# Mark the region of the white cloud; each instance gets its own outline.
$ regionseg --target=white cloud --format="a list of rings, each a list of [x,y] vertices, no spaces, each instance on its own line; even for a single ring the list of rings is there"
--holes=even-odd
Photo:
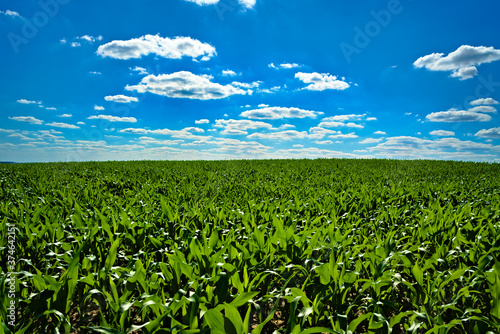
[[[100,46],[96,53],[102,57],[109,57],[123,60],[142,57],[150,54],[154,54],[160,57],[171,59],[180,59],[183,57],[190,57],[194,59],[202,56],[202,60],[207,60],[216,55],[216,51],[214,47],[209,44],[201,42],[195,39],[188,37],[163,38],[158,35],[146,35],[141,37],[128,40],[116,40]]]
[[[361,144],[369,144],[378,143],[382,141],[384,139],[382,138],[367,138],[359,142]]]
[[[374,147],[368,148],[368,150],[384,153],[384,156],[393,157],[418,158],[419,159],[429,158],[440,159],[453,159],[468,160],[476,158],[492,158],[488,155],[479,155],[473,152],[479,152],[484,151],[488,152],[500,150],[500,146],[494,146],[490,144],[486,144],[469,141],[462,141],[453,137],[449,137],[432,140],[428,140],[409,136],[389,137],[386,142],[381,143]]]
[[[348,115],[340,115],[330,116],[322,119],[322,121],[340,121],[342,122],[352,120],[352,121],[357,120],[361,120],[365,118],[366,114],[350,114]]]
[[[230,77],[237,76],[237,73],[233,71],[228,69],[229,70],[223,70],[222,72],[222,76],[228,76]]]
[[[58,109],[54,107],[47,107],[44,109],[49,110],[51,110],[54,111]]]
[[[71,45],[71,47],[80,47],[81,45],[81,43],[77,42],[72,42]]]
[[[485,47],[483,46],[475,47],[467,45],[461,45],[456,51],[452,52],[446,56],[442,53],[435,53],[427,55],[418,59],[414,62],[414,66],[418,68],[425,68],[431,71],[452,71],[451,77],[459,77],[462,81],[473,77],[477,74],[477,68],[475,67],[485,63],[489,63],[495,61],[500,60],[500,50],[494,49],[494,47]]]
[[[265,108],[270,106],[266,104],[265,104],[259,104],[258,107],[261,108]]]
[[[354,133],[351,133],[347,134],[341,134],[327,136],[330,138],[337,139],[349,139],[358,138],[358,136]]]
[[[272,119],[295,118],[316,118],[319,113],[315,111],[305,110],[297,108],[275,107],[265,107],[265,108],[250,110],[244,112],[240,114],[240,116],[252,119]]]
[[[434,136],[438,136],[445,137],[455,136],[455,133],[453,131],[439,130],[435,130],[430,132],[430,135]]]
[[[148,92],[159,95],[175,98],[183,98],[203,100],[218,99],[222,99],[234,95],[244,95],[248,92],[232,85],[223,85],[210,81],[214,77],[207,75],[196,75],[187,71],[182,71],[169,74],[157,75],[151,75],[144,77],[138,85],[131,86],[127,85],[126,89],[130,91],[136,91],[140,93]]]
[[[17,138],[21,140],[36,140],[35,138],[31,138],[24,135],[20,133],[13,133],[8,136],[8,137],[15,138]]]
[[[451,109],[447,111],[435,112],[430,114],[425,117],[432,122],[473,122],[477,121],[484,122],[491,120],[491,116],[484,114],[469,111],[461,110]]]
[[[471,102],[470,101],[470,105],[476,106],[485,105],[496,105],[500,103],[492,98],[481,98],[476,100],[475,100]]]
[[[328,73],[307,73],[299,72],[295,74],[295,78],[297,78],[303,82],[310,85],[302,89],[317,91],[323,91],[328,89],[339,90],[344,90],[350,87],[348,83],[343,80],[339,80],[337,76],[334,76]]]
[[[238,0],[240,4],[244,7],[248,9],[250,9],[254,7],[256,3],[256,0]]]
[[[315,141],[316,144],[323,145],[329,145],[333,144],[333,141],[329,140],[324,140],[326,141]]]
[[[61,114],[63,115],[58,115],[58,117],[64,118],[68,118],[72,117],[72,114]]]
[[[76,123],[79,125],[85,125],[85,123],[80,121]]]
[[[303,148],[304,146],[305,145],[297,144],[295,145],[293,145],[293,147],[298,148]]]
[[[135,72],[140,72],[137,74],[142,75],[147,75],[149,74],[146,69],[142,67],[137,66],[134,68],[130,68],[131,70]]]
[[[139,138],[139,142],[142,144],[148,145],[148,144],[169,145],[177,145],[184,142],[184,140],[160,140],[150,137],[146,137],[144,136]]]
[[[94,106],[94,110],[101,111],[105,110],[105,108],[101,106],[95,105]]]
[[[284,124],[282,125],[278,128],[276,129],[280,130],[284,130],[296,128],[296,126],[291,124]]]
[[[313,127],[309,129],[309,133],[310,133],[308,137],[311,139],[322,139],[327,135],[340,135],[343,133],[340,131],[338,131],[327,129],[320,127]]]
[[[498,128],[484,129],[483,129],[479,131],[474,135],[478,137],[487,138],[500,139],[500,127],[496,127]]]
[[[286,131],[277,132],[269,133],[254,133],[247,136],[247,138],[252,139],[260,139],[277,140],[281,141],[282,140],[286,141],[296,139],[303,139],[308,137],[308,133],[305,131],[300,132],[295,130],[288,130]]]
[[[21,17],[21,16],[18,12],[12,11],[7,9],[6,11],[0,11],[0,15],[1,14],[8,16],[17,17]]]
[[[374,134],[381,135],[387,135],[387,133],[383,131],[375,131]]]
[[[327,128],[342,127],[359,128],[361,129],[365,127],[362,125],[350,122],[348,123],[338,122],[332,121],[328,121],[326,122],[322,122],[317,126]]]
[[[248,134],[247,130],[252,129],[256,129],[263,128],[272,129],[272,125],[264,122],[258,121],[245,120],[223,119],[217,119],[215,123],[214,127],[223,128],[223,131],[221,131],[221,134],[232,135],[244,135]]]
[[[32,101],[25,99],[21,99],[16,101],[18,102],[16,103],[25,104],[40,104],[43,102],[39,101]]]
[[[117,95],[113,96],[106,96],[105,99],[107,101],[112,101],[118,103],[125,103],[138,102],[138,98],[134,97],[131,97],[123,95]]]
[[[212,5],[219,3],[219,0],[184,0],[188,2],[195,3],[201,6]],[[241,5],[246,9],[252,9],[255,5],[256,4],[256,0],[238,0],[238,3]],[[232,1],[232,3],[236,3],[236,1]]]
[[[39,125],[43,123],[43,121],[35,118],[31,116],[16,116],[14,117],[9,117],[9,119],[16,121],[25,122],[29,122],[27,123]]]
[[[174,138],[188,139],[199,140],[204,140],[212,137],[206,136],[195,135],[190,132],[185,130],[186,129],[180,130],[161,129],[153,130],[138,128],[127,128],[119,131],[119,132],[122,133],[140,134],[143,135],[149,134],[168,135]]]
[[[218,0],[186,0],[184,1],[195,3],[202,6],[207,5],[211,5],[216,4],[220,1]]]
[[[259,87],[262,82],[258,81],[257,81],[250,83],[245,83],[239,82],[233,81],[235,82],[230,83],[234,86],[243,88],[248,89],[255,88]]]
[[[466,80],[470,79],[474,77],[478,74],[478,70],[475,66],[471,66],[469,67],[460,68],[458,69],[453,71],[450,77],[459,78],[459,80]]]
[[[92,74],[97,75],[102,75],[102,73],[98,71],[91,71],[88,73]]]
[[[101,35],[97,36],[96,37],[87,35],[82,35],[84,36],[78,37],[75,39],[83,40],[91,44],[92,44],[97,41],[100,41],[104,38]]]
[[[137,121],[137,119],[133,117],[119,117],[108,115],[94,115],[87,118],[88,119],[98,119],[107,120],[111,122],[119,122],[136,123]]]
[[[183,131],[185,131],[193,133],[204,133],[205,131],[204,129],[196,127],[186,127],[188,128],[184,128]]]
[[[46,125],[59,128],[74,129],[79,129],[79,127],[77,126],[65,123],[51,122],[53,123],[47,123]]]
[[[302,67],[303,66],[295,63],[283,63],[279,65],[275,65],[274,63],[270,63],[268,66],[271,68],[276,69],[290,69]]]
[[[201,120],[197,120],[196,119],[195,124],[208,124],[211,122],[207,119],[199,119]]]
[[[496,113],[497,111],[497,109],[491,106],[478,106],[467,110],[470,112],[477,112],[492,113]]]
[[[4,129],[0,128],[0,132],[9,133],[14,133],[15,131],[16,130],[8,129]]]

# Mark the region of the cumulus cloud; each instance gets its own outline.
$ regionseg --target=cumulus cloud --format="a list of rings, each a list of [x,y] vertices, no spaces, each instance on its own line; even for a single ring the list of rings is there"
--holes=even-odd
[[[9,117],[9,119],[16,121],[25,122],[29,122],[27,123],[39,125],[43,123],[43,121],[35,118],[31,116],[16,116],[14,117]]]
[[[235,81],[231,83],[234,86],[243,88],[248,89],[255,88],[259,87],[262,82],[261,81],[257,81],[250,83],[244,83]]]
[[[295,63],[283,63],[279,65],[275,65],[274,63],[271,63],[267,66],[274,69],[290,69],[302,67],[303,66]]]
[[[106,101],[110,101],[118,103],[125,103],[138,102],[138,98],[134,97],[131,97],[123,95],[117,95],[113,96],[106,96],[105,99]]]
[[[196,127],[188,127],[183,129],[183,130],[186,131],[193,133],[204,133],[205,131],[204,129]]]
[[[451,109],[447,111],[435,112],[430,114],[426,116],[427,120],[434,122],[474,122],[478,121],[482,122],[491,121],[491,116],[471,111],[459,110],[455,109]]]
[[[219,0],[185,0],[185,1],[193,3],[195,3],[201,6],[212,5],[219,3]],[[247,9],[251,9],[255,6],[256,2],[256,0],[238,0],[238,3]]]
[[[49,110],[51,110],[54,111],[58,109],[54,107],[47,107],[44,109]]]
[[[197,120],[196,119],[195,124],[208,124],[211,122],[207,119],[199,119],[201,120]]]
[[[286,131],[267,133],[254,133],[247,136],[247,138],[252,139],[263,139],[285,141],[297,139],[303,139],[308,137],[308,133],[305,131],[300,132],[295,130],[286,130]]]
[[[216,4],[220,1],[218,0],[186,0],[184,1],[195,3],[202,6],[207,5],[211,5]]]
[[[158,35],[146,35],[141,37],[128,40],[116,40],[100,46],[96,53],[102,57],[108,57],[125,60],[127,59],[138,58],[152,54],[165,58],[172,59],[180,59],[183,57],[190,57],[194,59],[201,57],[202,61],[207,60],[216,55],[216,51],[214,47],[209,44],[201,42],[195,39],[188,37],[163,38]]]
[[[469,79],[477,75],[477,66],[478,66],[484,63],[488,63],[500,60],[500,51],[492,47],[479,46],[477,47],[466,45],[462,45],[455,51],[445,56],[445,53],[435,53],[427,55],[418,59],[414,63],[415,68],[425,68],[431,71],[452,71],[451,76],[459,78],[463,80]]]
[[[18,12],[6,9],[8,10],[4,11],[0,11],[0,15],[1,14],[8,16],[15,17],[19,17],[20,19],[21,15]]]
[[[387,135],[387,133],[383,131],[375,131],[374,134],[381,135]]]
[[[382,141],[384,139],[382,138],[367,138],[359,142],[361,144],[369,144],[378,143]]]
[[[94,106],[94,110],[98,111],[102,111],[106,109],[105,108],[101,106],[95,105]]]
[[[487,105],[496,105],[500,103],[492,98],[481,98],[470,102],[470,105],[476,106]]]
[[[46,125],[59,128],[74,129],[79,129],[80,127],[73,125],[65,123],[53,122],[51,123],[47,123]]]
[[[314,91],[323,91],[328,89],[339,90],[344,90],[350,87],[348,83],[343,80],[346,80],[342,77],[340,81],[337,76],[332,75],[328,73],[319,73],[315,72],[313,73],[309,73],[297,72],[294,77],[309,85],[303,89]]]
[[[252,119],[272,119],[295,118],[316,118],[319,113],[315,111],[305,110],[297,108],[275,107],[266,107],[259,109],[255,109],[246,111],[240,114],[240,116]]]
[[[363,120],[366,116],[366,114],[350,114],[346,115],[336,115],[323,118],[323,121],[342,121],[340,122],[348,121]]]
[[[142,67],[137,66],[134,68],[129,68],[134,72],[138,72],[139,75],[147,75],[149,74],[146,69]]]
[[[348,134],[341,134],[331,135],[327,136],[330,138],[337,139],[348,139],[359,138],[357,137],[359,136],[354,133],[350,133]]]
[[[98,119],[107,120],[111,122],[119,122],[136,123],[137,121],[137,119],[133,117],[120,117],[108,115],[94,115],[87,118],[88,119]]]
[[[181,130],[177,130],[163,129],[152,130],[140,128],[127,128],[119,131],[121,133],[125,133],[145,135],[148,134],[166,135],[170,136],[174,138],[187,139],[200,140],[204,140],[212,137],[208,136],[202,136],[193,134],[185,129]]]
[[[243,120],[238,120],[230,119],[226,120],[224,119],[220,119],[215,121],[214,127],[219,128],[223,128],[223,131],[221,131],[221,134],[232,135],[244,135],[249,134],[247,130],[252,129],[256,129],[263,128],[272,129],[272,125],[264,122],[259,121]]]
[[[500,127],[496,127],[498,128],[484,129],[483,129],[479,131],[474,135],[477,137],[487,138],[494,139],[500,139]]]
[[[496,113],[497,111],[497,109],[491,106],[478,106],[476,107],[473,108],[467,110],[469,111],[472,112],[477,112],[492,113]]]
[[[85,41],[91,44],[92,44],[97,41],[102,41],[103,37],[103,36],[100,35],[95,37],[93,36],[88,35],[84,35],[80,37],[77,37],[77,39]]]
[[[324,140],[326,141],[315,141],[316,144],[321,145],[329,145],[333,144],[333,141],[329,140]]]
[[[455,136],[455,133],[452,131],[440,130],[430,131],[430,135],[434,136],[438,136],[445,137]]]
[[[467,67],[456,69],[458,70],[453,71],[450,77],[459,78],[461,81],[470,79],[474,77],[478,74],[478,69],[474,66],[469,66],[471,67]]]
[[[362,125],[351,122],[347,123],[332,121],[323,121],[317,126],[327,128],[342,127],[359,128],[361,129],[365,127]]]
[[[148,92],[159,95],[175,98],[183,98],[203,100],[218,99],[222,99],[234,95],[243,95],[251,93],[229,84],[223,85],[212,82],[213,77],[208,75],[196,75],[187,71],[181,71],[170,74],[152,75],[144,77],[138,85],[126,86],[126,90],[142,93]]]
[[[409,136],[400,136],[388,138],[386,142],[381,143],[374,147],[369,148],[367,150],[381,152],[388,156],[404,156],[410,158],[421,158],[457,159],[462,159],[466,158],[471,159],[475,152],[499,150],[500,147],[471,141],[462,141],[453,137],[449,137],[432,140],[423,139]]]
[[[64,118],[68,118],[72,117],[72,114],[61,114],[63,115],[58,115],[58,117]]]
[[[24,104],[37,104],[41,105],[42,103],[42,101],[33,101],[25,99],[21,99],[17,100],[17,103]]]
[[[254,7],[256,3],[256,0],[238,0],[239,3],[244,7],[248,9],[250,9]]]
[[[230,77],[237,76],[237,73],[231,70],[223,70],[222,72],[222,76],[226,76]]]

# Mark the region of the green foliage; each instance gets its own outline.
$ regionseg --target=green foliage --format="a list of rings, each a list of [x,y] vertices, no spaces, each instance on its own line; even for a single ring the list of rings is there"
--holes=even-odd
[[[105,162],[5,165],[0,167],[0,259],[7,259],[8,252],[7,229],[13,224],[16,229],[16,255],[17,319],[15,329],[7,326],[6,313],[9,274],[6,261],[0,261],[0,333],[273,333],[500,333],[500,165],[494,164],[429,161],[349,160],[282,160],[276,161],[163,162]]]

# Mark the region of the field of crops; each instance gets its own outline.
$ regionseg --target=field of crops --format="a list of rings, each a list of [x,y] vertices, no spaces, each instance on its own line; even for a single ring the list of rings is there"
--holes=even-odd
[[[348,160],[282,160],[278,161],[169,162],[125,162],[0,165],[0,271],[0,333],[345,333],[500,333],[500,164],[424,161]],[[16,289],[15,325],[9,324],[10,288]]]

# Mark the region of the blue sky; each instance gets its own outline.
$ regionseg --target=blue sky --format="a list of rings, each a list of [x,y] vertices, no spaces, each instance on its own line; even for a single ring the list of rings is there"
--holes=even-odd
[[[6,0],[0,4],[0,60],[3,65],[0,83],[0,161],[25,162],[158,159],[165,160],[337,157],[344,158],[444,159],[500,162],[500,40],[498,18],[500,4],[493,1],[361,0],[356,2],[324,0],[149,0],[144,1]]]

